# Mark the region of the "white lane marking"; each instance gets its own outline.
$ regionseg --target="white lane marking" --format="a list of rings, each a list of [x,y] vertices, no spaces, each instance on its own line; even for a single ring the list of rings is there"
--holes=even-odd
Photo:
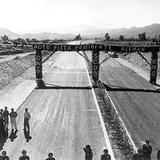
[[[128,136],[133,147],[136,152],[137,150],[137,148],[131,137],[131,136],[126,127],[119,114],[115,106],[115,105],[112,100],[110,96],[109,97],[109,93],[105,90],[106,93],[108,98],[109,98],[109,99],[111,103],[114,108],[114,110],[115,110],[117,115],[123,126],[126,132],[127,136]],[[100,80],[102,83],[101,79]]]
[[[95,102],[98,113],[100,120],[102,128],[102,129],[104,136],[105,142],[110,155],[111,155],[111,159],[114,160],[115,160],[115,156],[114,156],[113,152],[109,139],[105,126],[102,116],[100,110],[96,97],[94,90],[92,86],[92,85],[89,75],[88,70],[85,62],[85,66],[88,78],[91,88],[92,87],[91,91],[92,90],[93,97]]]

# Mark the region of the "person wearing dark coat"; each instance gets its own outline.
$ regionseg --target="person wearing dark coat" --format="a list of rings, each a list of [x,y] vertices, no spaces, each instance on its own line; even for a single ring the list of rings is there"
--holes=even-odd
[[[160,149],[157,153],[157,160],[160,160]]]
[[[7,108],[6,106],[3,112],[3,115],[4,119],[5,129],[8,130],[9,116],[9,110],[8,112]]]
[[[6,151],[2,151],[2,157],[1,155],[0,160],[9,160],[9,156],[8,158]]]
[[[1,108],[0,113],[0,136],[5,137],[5,129],[3,115],[3,110]]]
[[[21,160],[30,160],[30,158],[27,154],[27,152],[28,151],[24,150],[22,152],[22,156],[18,159]]]
[[[142,147],[143,155],[145,160],[151,160],[152,146],[150,145],[150,141],[149,140],[145,140],[146,144],[145,143]]]
[[[83,148],[85,152],[85,160],[92,160],[93,156],[92,150],[90,146],[91,145],[86,145],[85,148]]]
[[[111,160],[111,157],[109,153],[108,155],[108,149],[104,149],[103,152],[105,153],[101,155],[101,160]]]
[[[143,157],[143,153],[142,149],[139,148],[137,151],[137,153],[133,154],[132,160],[144,160]]]
[[[51,151],[48,155],[48,158],[45,160],[55,160],[54,156],[53,158],[53,153]]]

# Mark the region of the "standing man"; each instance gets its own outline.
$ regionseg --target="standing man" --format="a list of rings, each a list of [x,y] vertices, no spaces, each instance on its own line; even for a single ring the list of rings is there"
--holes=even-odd
[[[28,111],[28,108],[25,108],[24,119],[24,131],[28,132],[29,135],[30,133],[30,128],[29,121],[31,117],[31,115]]]
[[[31,157],[27,156],[27,152],[28,151],[24,150],[22,152],[22,156],[18,159],[21,160],[30,160],[30,158]]]
[[[145,140],[146,144],[144,144],[142,148],[143,152],[144,159],[147,160],[151,160],[152,146],[150,145],[150,141],[149,140]]]
[[[9,116],[9,110],[8,112],[7,108],[6,106],[3,112],[3,115],[5,127],[6,132],[8,130]]]
[[[109,153],[108,155],[108,149],[104,149],[103,152],[105,153],[101,155],[101,160],[111,160],[111,157]]]
[[[4,139],[6,137],[5,130],[4,122],[3,115],[3,109],[1,109],[0,112],[0,138],[2,136]]]
[[[45,160],[55,160],[54,156],[53,158],[53,153],[51,151],[48,155],[48,158]]]
[[[6,151],[2,151],[2,157],[1,155],[0,160],[9,160],[9,156],[8,158]]]
[[[136,153],[133,154],[132,160],[146,160],[144,159],[143,158],[143,153],[142,149],[139,148]]]
[[[87,147],[83,148],[85,152],[85,160],[92,160],[93,156],[92,150],[90,146],[91,145],[87,145],[85,146]]]
[[[10,117],[11,125],[12,131],[13,133],[15,128],[16,133],[18,131],[17,128],[16,120],[17,114],[14,110],[14,108],[11,108]]]

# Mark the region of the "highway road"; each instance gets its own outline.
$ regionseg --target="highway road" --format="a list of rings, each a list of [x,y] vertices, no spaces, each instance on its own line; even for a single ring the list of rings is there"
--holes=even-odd
[[[34,89],[32,92],[18,109],[18,116],[17,120],[18,124],[18,132],[17,137],[12,143],[9,138],[4,146],[4,151],[5,149],[12,160],[17,160],[20,155],[22,150],[26,149],[28,153],[32,160],[44,160],[49,152],[53,152],[54,156],[57,160],[80,160],[84,159],[84,153],[83,148],[86,144],[90,144],[93,150],[94,158],[96,160],[100,159],[100,155],[102,154],[103,150],[106,146],[104,135],[102,128],[95,101],[90,85],[89,80],[86,69],[86,64],[84,58],[83,58],[75,52],[61,52],[55,63],[51,66],[45,75],[44,80],[46,84],[46,89]],[[25,108],[28,108],[32,116],[30,121],[31,129],[31,133],[32,139],[27,143],[24,137],[23,132],[23,115]]]
[[[150,84],[150,83],[128,67],[124,66],[115,59],[117,58],[112,58],[107,61],[101,65],[100,74],[101,81],[104,83],[110,96],[118,111],[131,136],[137,147],[142,147],[142,141],[149,138],[153,147],[153,152],[152,156],[155,160],[157,152],[160,148],[160,93],[157,92],[157,87]],[[101,54],[102,57],[105,56]]]

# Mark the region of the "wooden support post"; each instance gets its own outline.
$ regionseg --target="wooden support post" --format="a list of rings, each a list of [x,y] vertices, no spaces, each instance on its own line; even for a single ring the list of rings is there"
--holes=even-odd
[[[99,51],[97,50],[93,50],[92,53],[92,78],[96,83],[99,79]]]
[[[36,55],[35,56],[36,64],[35,68],[36,72],[36,79],[37,85],[39,88],[44,87],[44,83],[42,79],[42,58],[41,51],[43,50],[36,49]]]
[[[156,50],[154,51],[152,51],[151,61],[151,65],[150,78],[150,83],[152,84],[156,84],[157,73],[158,61],[158,55]]]

